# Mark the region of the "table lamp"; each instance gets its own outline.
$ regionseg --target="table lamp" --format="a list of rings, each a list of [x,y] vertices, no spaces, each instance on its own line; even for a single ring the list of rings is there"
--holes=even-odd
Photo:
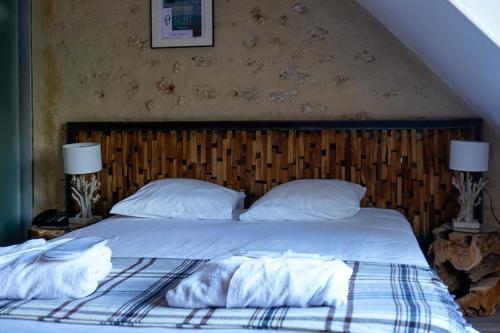
[[[465,141],[451,140],[450,153],[450,159],[449,168],[453,170],[460,171],[458,178],[453,177],[452,181],[453,185],[457,188],[460,194],[458,200],[460,205],[460,209],[457,218],[453,219],[453,227],[459,228],[478,229],[480,226],[479,222],[474,218],[474,208],[481,203],[481,199],[480,194],[486,184],[482,177],[475,183],[470,173],[473,172],[482,172],[488,170],[488,163],[489,143],[476,141]]]
[[[78,204],[80,211],[70,223],[90,223],[97,218],[93,217],[92,209],[93,205],[100,199],[100,195],[96,193],[100,187],[100,183],[97,179],[95,173],[102,170],[101,151],[100,143],[75,143],[63,145],[64,173],[72,175],[71,184],[71,196]],[[89,179],[86,175],[92,174]]]

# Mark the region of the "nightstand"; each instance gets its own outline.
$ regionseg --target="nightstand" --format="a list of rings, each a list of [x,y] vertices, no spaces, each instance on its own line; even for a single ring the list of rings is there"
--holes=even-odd
[[[454,230],[450,223],[446,223],[432,231],[434,239],[429,250],[429,256],[432,267],[443,281],[447,284],[449,291],[455,295],[463,313],[468,316],[493,316],[496,312],[496,308],[500,303],[500,231],[493,226],[483,225],[480,230]]]
[[[70,223],[70,224],[63,226],[47,226],[41,227],[33,225],[29,230],[29,239],[42,238],[48,240],[58,237],[67,233],[87,226],[82,224],[74,224]]]

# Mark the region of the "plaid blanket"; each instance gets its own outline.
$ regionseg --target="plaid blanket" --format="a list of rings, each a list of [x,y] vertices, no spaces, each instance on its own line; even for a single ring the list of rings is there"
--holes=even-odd
[[[361,262],[347,262],[353,269],[347,305],[341,307],[228,309],[211,309],[195,310],[166,307],[165,292],[198,268],[202,260],[159,259],[151,258],[114,258],[112,272],[93,295],[85,298],[61,301],[23,300],[0,300],[0,318],[97,325],[115,325],[141,327],[149,326],[179,328],[258,328],[312,331],[361,332],[474,332],[473,328],[468,327],[446,287],[430,269],[408,265],[385,264]]]

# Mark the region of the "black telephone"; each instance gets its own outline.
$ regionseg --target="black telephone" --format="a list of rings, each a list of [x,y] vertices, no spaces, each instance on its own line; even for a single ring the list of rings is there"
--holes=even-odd
[[[33,224],[39,226],[61,226],[68,225],[68,218],[65,214],[60,212],[59,213],[57,209],[49,209],[47,210],[42,212],[36,216],[33,220]]]

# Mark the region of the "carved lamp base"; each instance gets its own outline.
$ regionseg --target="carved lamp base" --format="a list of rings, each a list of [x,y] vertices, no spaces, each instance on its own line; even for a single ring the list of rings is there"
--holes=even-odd
[[[92,212],[92,208],[95,203],[100,199],[100,195],[97,193],[100,186],[100,183],[97,179],[95,174],[92,174],[88,180],[85,175],[73,175],[71,186],[71,192],[72,197],[77,203],[81,211],[74,217],[78,219],[89,220],[94,219]]]
[[[475,219],[471,222],[466,222],[458,221],[455,217],[452,221],[453,228],[464,229],[480,229],[480,223]]]
[[[452,183],[458,190],[460,194],[458,200],[460,207],[458,217],[452,220],[454,228],[469,229],[480,229],[480,224],[474,217],[474,208],[481,203],[481,199],[480,194],[486,183],[482,177],[476,182],[474,182],[469,172],[467,172],[465,177],[464,172],[460,172],[458,178],[453,177]]]

